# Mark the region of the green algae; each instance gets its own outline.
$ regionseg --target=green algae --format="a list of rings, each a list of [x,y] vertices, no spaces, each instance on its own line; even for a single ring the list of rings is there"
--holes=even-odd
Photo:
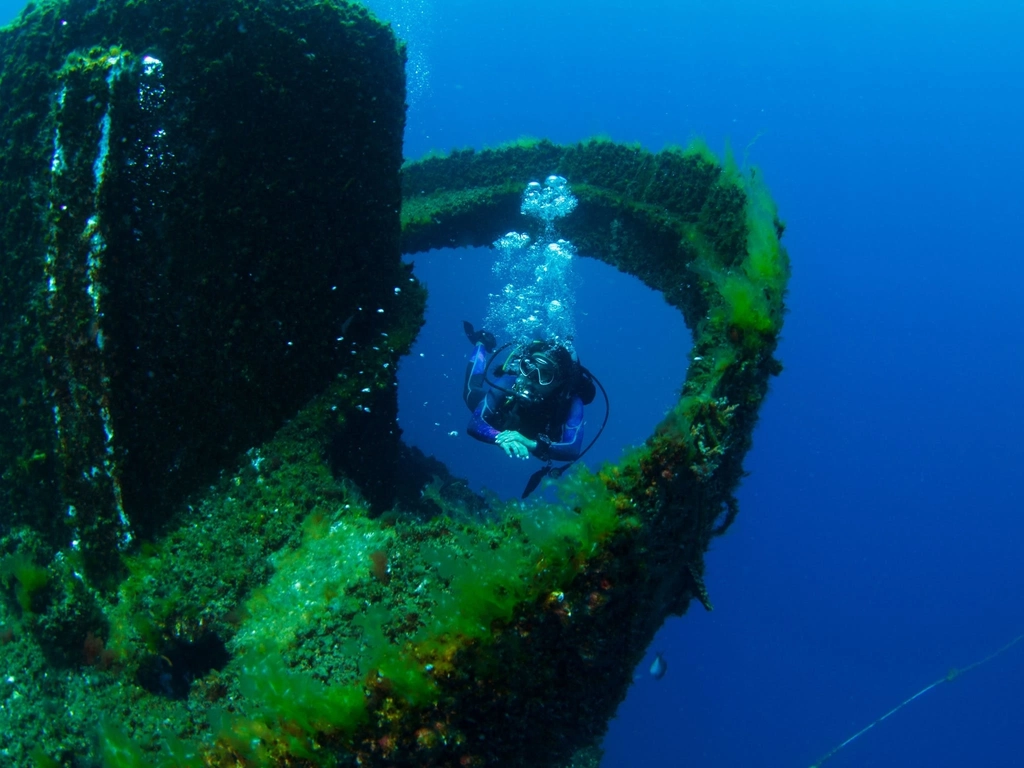
[[[436,155],[403,166],[401,213],[381,226],[381,247],[395,257],[444,244],[488,244],[516,219],[523,185],[556,172],[568,177],[581,202],[565,233],[584,252],[641,278],[683,313],[695,340],[681,399],[646,443],[595,474],[580,468],[560,479],[560,502],[502,503],[450,493],[453,481],[433,465],[418,485],[395,425],[394,374],[423,321],[424,291],[402,268],[380,274],[349,263],[344,291],[373,280],[381,302],[341,314],[346,357],[273,427],[207,456],[205,479],[157,499],[163,516],[146,527],[146,541],[103,564],[116,585],[99,590],[82,558],[68,547],[53,556],[63,521],[39,531],[26,527],[4,543],[7,595],[0,618],[9,633],[0,650],[14,681],[2,731],[14,735],[5,755],[25,766],[32,746],[46,745],[39,760],[101,760],[107,765],[541,765],[595,764],[597,743],[650,639],[667,615],[684,613],[693,599],[711,609],[702,558],[712,538],[726,531],[739,510],[734,495],[769,378],[782,370],[774,355],[783,321],[789,261],[779,241],[783,228],[759,175],[718,160],[701,141],[656,153],[598,138],[567,147],[529,138],[491,150]],[[212,635],[224,642],[231,659],[193,681],[186,700],[175,700],[140,686],[140,671],[175,647]],[[55,499],[18,487],[52,487],[61,456],[45,426],[25,424],[25,443],[0,447],[14,457],[10,499]],[[142,53],[98,46],[56,63],[102,96],[110,60]],[[195,77],[216,90],[239,62],[223,56],[195,61]],[[26,379],[8,382],[38,398],[39,348],[10,369]],[[215,167],[218,185],[242,183],[245,158],[229,151]],[[300,86],[283,82],[259,53],[246,53],[268,89],[278,96]],[[221,224],[253,227],[254,238],[272,238],[273,226],[226,211],[211,212]],[[299,4],[304,26],[333,19],[341,4]],[[233,39],[246,12],[240,6],[208,28]],[[282,393],[278,386],[240,410],[253,415]],[[398,156],[395,142],[369,164]],[[5,175],[18,159],[4,154]]]
[[[0,36],[0,171],[0,240],[6,260],[0,279],[0,465],[0,501],[7,534],[0,551],[16,550],[24,537],[39,535],[50,559],[74,541],[88,585],[111,594],[121,577],[118,554],[137,536],[152,537],[187,495],[208,486],[243,451],[267,438],[349,363],[336,328],[360,306],[399,310],[395,289],[405,275],[395,247],[404,106],[403,48],[363,7],[351,3],[306,0],[281,6],[230,0],[202,2],[32,2]],[[352,335],[362,338],[371,324],[358,324]]]
[[[720,254],[709,243],[737,242],[737,237],[711,237],[700,226],[707,214],[679,193],[685,213],[622,198],[591,184],[584,193],[595,207],[621,206],[620,238],[604,254],[627,264],[666,262],[666,257],[641,252],[650,239],[639,224],[674,235],[695,292],[679,304],[705,308],[681,400],[647,443],[595,475],[581,468],[561,479],[559,503],[494,503],[486,520],[441,493],[447,481],[436,476],[422,488],[435,513],[425,518],[409,509],[376,514],[355,481],[332,468],[325,452],[336,432],[359,415],[365,392],[389,391],[394,368],[420,323],[417,309],[394,314],[383,349],[360,348],[360,375],[340,377],[270,441],[250,451],[158,541],[130,557],[117,604],[106,611],[113,664],[92,699],[99,711],[115,712],[128,705],[143,722],[163,722],[187,755],[200,755],[207,764],[332,765],[356,755],[364,764],[559,764],[591,748],[590,729],[564,744],[581,722],[605,723],[629,681],[632,668],[665,614],[683,612],[693,597],[710,609],[701,556],[711,538],[725,531],[737,511],[732,495],[768,375],[779,370],[771,354],[780,327],[787,266],[770,200],[747,209],[753,186],[739,177],[744,208],[729,220],[744,225],[744,252]],[[233,657],[225,668],[194,684],[187,711],[152,694],[133,704],[135,687],[119,685],[172,638],[193,638],[210,630],[225,639]],[[102,742],[108,765],[131,765],[137,759],[172,760],[168,740],[140,727],[129,742],[121,731],[105,730]],[[725,286],[743,282],[756,287],[767,303],[756,308],[770,323],[744,323],[742,306]],[[432,198],[462,201],[467,218],[505,193],[476,188]],[[506,733],[531,730],[531,745],[494,736],[489,721]],[[545,701],[545,724],[536,722],[532,701]],[[594,689],[594,668],[603,669],[605,683]],[[635,160],[636,148],[616,149],[616,155]],[[692,232],[705,239],[701,250],[693,246]],[[708,159],[697,152],[698,170]]]
[[[38,594],[49,584],[49,573],[47,569],[35,563],[23,552],[19,552],[0,558],[0,581],[9,587],[13,587],[14,596],[24,615],[33,613],[33,603]]]

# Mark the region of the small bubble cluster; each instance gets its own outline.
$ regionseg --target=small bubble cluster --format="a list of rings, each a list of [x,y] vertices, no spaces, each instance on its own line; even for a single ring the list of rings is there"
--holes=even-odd
[[[538,182],[530,182],[524,195],[521,206],[521,213],[537,218],[545,223],[546,228],[551,228],[555,219],[565,217],[575,209],[578,203],[577,198],[571,193],[566,179],[556,175],[550,175],[542,185]]]
[[[431,59],[435,42],[438,14],[435,10],[433,0],[364,0],[364,4],[379,18],[390,23],[396,35],[406,44],[407,58],[406,72],[408,101],[411,106],[416,106],[422,98],[429,96],[431,92]]]
[[[519,344],[539,338],[569,340],[575,335],[575,281],[572,267],[577,251],[571,242],[555,237],[554,221],[572,212],[578,203],[564,178],[552,175],[543,183],[531,182],[524,193],[520,212],[541,220],[545,226],[545,234],[534,243],[528,234],[511,232],[495,241],[494,246],[498,254],[493,268],[502,288],[491,296],[487,327],[502,332],[504,339]]]

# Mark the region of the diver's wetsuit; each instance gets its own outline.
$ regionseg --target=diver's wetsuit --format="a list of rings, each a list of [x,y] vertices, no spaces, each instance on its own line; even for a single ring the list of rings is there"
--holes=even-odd
[[[543,460],[572,461],[578,457],[582,448],[584,407],[582,398],[574,392],[569,398],[559,395],[553,396],[553,402],[540,402],[534,405],[524,403],[497,390],[490,389],[480,398],[488,356],[482,345],[477,345],[466,380],[466,402],[475,409],[466,430],[469,435],[483,442],[494,444],[497,435],[504,430],[515,430],[534,441],[541,433],[551,439],[550,449],[541,442],[533,453]],[[498,386],[511,391],[517,376],[506,373],[494,380]]]

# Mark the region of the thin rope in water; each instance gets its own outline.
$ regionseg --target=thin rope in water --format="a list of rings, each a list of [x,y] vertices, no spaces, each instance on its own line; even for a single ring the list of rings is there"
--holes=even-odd
[[[962,669],[953,668],[947,675],[933,682],[908,698],[835,747],[809,768],[820,768],[824,763],[849,744],[878,724],[892,715],[916,699],[942,683],[949,682],[966,673],[996,658],[1024,639],[1024,634],[1021,634],[994,652]]]

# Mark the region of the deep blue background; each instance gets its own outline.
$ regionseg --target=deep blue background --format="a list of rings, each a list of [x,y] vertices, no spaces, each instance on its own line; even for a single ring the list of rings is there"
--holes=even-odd
[[[983,657],[1024,631],[1020,447],[1024,336],[1018,295],[1024,282],[1024,142],[1024,7],[1019,3],[889,3],[621,2],[434,2],[391,6],[430,69],[411,106],[405,154],[415,158],[428,149],[494,145],[524,134],[571,142],[598,132],[655,149],[701,134],[717,150],[726,142],[764,171],[788,226],[785,241],[794,262],[789,309],[779,354],[786,367],[764,406],[740,495],[742,516],[708,556],[707,581],[716,610],[669,621],[654,642],[671,666],[660,683],[641,673],[605,740],[605,768],[650,765],[806,767],[869,722],[950,670]],[[949,684],[941,684],[831,758],[829,766],[1024,765],[1017,738],[1024,725],[1024,644]],[[584,355],[584,362],[609,379],[622,350],[651,338],[649,318],[633,305],[620,337]],[[632,389],[612,394],[614,423],[639,423],[650,388],[639,380]],[[457,327],[435,333],[429,324],[423,338],[435,354],[464,354]],[[616,293],[601,289],[580,298],[581,312],[617,306]],[[423,271],[433,292],[430,315],[457,278],[442,288]],[[402,409],[403,427],[419,436],[420,416]],[[581,317],[580,345],[592,343]]]
[[[412,46],[411,99],[405,154],[412,159],[431,149],[494,145],[527,134],[569,143],[599,133],[655,149],[701,134],[717,150],[729,140],[740,158],[763,169],[785,220],[793,274],[780,356],[786,367],[764,406],[740,495],[743,514],[708,556],[707,583],[716,608],[669,621],[654,642],[671,666],[661,682],[640,673],[607,736],[605,768],[650,765],[803,767],[948,670],[983,657],[1023,631],[1021,392],[1024,340],[1019,293],[1024,282],[1024,105],[1024,5],[1018,2],[717,2],[578,0],[382,0],[370,4],[395,21]],[[829,766],[1022,765],[1019,736],[1024,724],[1024,644],[953,682],[940,685],[835,755]],[[440,453],[473,480],[514,494],[530,468],[495,455],[447,432],[465,426],[460,400],[463,318],[477,321],[486,308],[487,250],[416,258],[431,291],[429,324],[414,355],[402,365],[402,424],[411,440]],[[626,279],[581,259],[580,344],[583,360],[611,385],[613,424],[594,452],[607,457],[647,435],[682,380],[686,337],[657,294],[629,293]],[[642,376],[622,372],[626,359],[651,365]]]
[[[708,556],[708,583],[715,609],[668,622],[653,644],[670,662],[668,675],[657,683],[642,673],[605,739],[605,768],[648,765],[805,767],[875,718],[947,672],[982,657],[1024,631],[1020,446],[1024,336],[1018,295],[1024,282],[1024,142],[1024,6],[1018,3],[658,2],[482,2],[435,0],[389,7],[430,69],[425,87],[419,74],[410,113],[405,154],[415,158],[429,149],[494,145],[524,134],[571,142],[599,132],[656,149],[700,134],[717,150],[728,140],[737,154],[763,169],[788,226],[785,241],[794,262],[788,316],[779,353],[786,367],[764,406],[740,495],[742,516]],[[940,685],[836,754],[829,766],[1024,765],[1017,739],[1024,725],[1024,644],[953,682]],[[632,424],[650,389],[640,380],[632,390],[612,394],[614,422]],[[612,351],[649,338],[649,321],[635,307]],[[467,347],[451,326],[429,339],[434,354],[463,355]],[[602,358],[600,347],[583,358],[599,375],[611,375],[618,353]],[[611,290],[579,298],[581,312],[617,305]],[[403,427],[418,434],[419,416],[402,408]],[[426,271],[435,305],[443,291]],[[580,344],[591,343],[581,317]]]

